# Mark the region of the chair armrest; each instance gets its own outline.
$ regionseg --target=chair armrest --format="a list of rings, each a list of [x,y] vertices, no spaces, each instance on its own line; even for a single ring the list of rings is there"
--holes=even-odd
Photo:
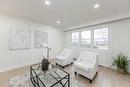
[[[90,72],[93,71],[97,70],[98,68],[98,58],[95,59],[97,60],[95,60],[90,68]]]
[[[89,68],[92,68],[98,65],[97,61],[96,61],[94,62],[93,62],[92,66]]]
[[[81,59],[79,59],[74,62],[75,63],[77,63],[81,61]]]

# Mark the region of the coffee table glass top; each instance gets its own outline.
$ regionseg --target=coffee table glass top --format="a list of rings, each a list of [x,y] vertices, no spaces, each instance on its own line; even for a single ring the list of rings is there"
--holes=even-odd
[[[31,73],[35,80],[37,80],[37,78],[34,77],[38,77],[40,79],[38,80],[42,80],[39,82],[39,85],[44,85],[46,87],[53,87],[51,86],[58,87],[63,87],[64,84],[69,84],[69,74],[63,70],[56,67],[56,66],[51,69],[47,70],[49,71],[44,72],[42,71],[41,66],[42,65],[38,64],[33,66],[32,65],[31,70],[32,68]],[[65,86],[65,87],[69,87],[67,86],[69,85]]]

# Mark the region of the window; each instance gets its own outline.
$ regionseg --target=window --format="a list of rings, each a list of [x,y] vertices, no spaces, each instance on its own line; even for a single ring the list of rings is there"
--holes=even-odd
[[[94,29],[94,48],[103,49],[108,49],[109,48],[108,37],[108,28],[107,27],[105,28]]]
[[[73,47],[81,47],[88,48],[97,49],[108,50],[110,46],[108,45],[110,45],[109,42],[109,29],[106,25],[105,27],[92,28],[92,29],[81,31],[77,32],[79,31],[71,33],[71,43]]]
[[[80,42],[81,47],[84,47],[91,48],[91,30],[87,30],[89,31],[82,31],[81,34],[81,44]]]
[[[72,41],[71,39],[72,43],[71,41],[72,45],[72,46],[77,47],[79,46],[79,32],[75,32],[71,34],[71,37]]]

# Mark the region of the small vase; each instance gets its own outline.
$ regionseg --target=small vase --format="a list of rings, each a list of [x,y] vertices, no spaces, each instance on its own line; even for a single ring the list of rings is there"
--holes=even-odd
[[[49,64],[48,59],[43,59],[42,62],[42,69],[43,71],[47,71],[48,69]]]

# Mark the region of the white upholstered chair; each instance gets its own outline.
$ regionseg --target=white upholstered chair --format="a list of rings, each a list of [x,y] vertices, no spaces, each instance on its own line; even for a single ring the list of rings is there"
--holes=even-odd
[[[68,48],[64,48],[58,56],[56,56],[56,64],[60,65],[60,67],[61,65],[63,69],[65,66],[73,63],[73,50]]]
[[[89,78],[91,83],[94,77],[98,71],[98,54],[93,52],[83,51],[81,51],[80,54],[79,59],[75,62],[74,63],[74,71],[76,75],[77,73],[82,75],[88,78],[88,80]]]

